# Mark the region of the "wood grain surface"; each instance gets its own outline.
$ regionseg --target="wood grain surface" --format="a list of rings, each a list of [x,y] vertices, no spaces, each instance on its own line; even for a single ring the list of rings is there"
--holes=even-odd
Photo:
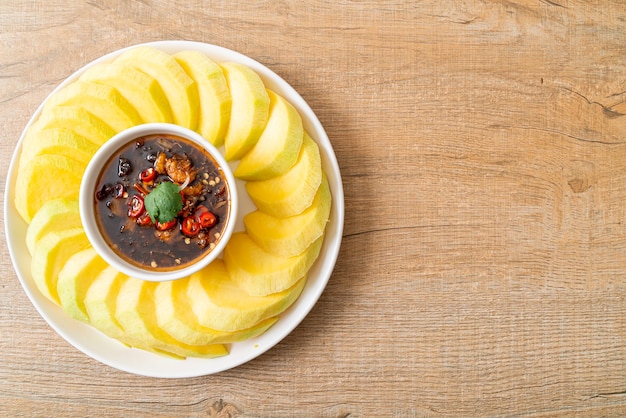
[[[218,417],[621,416],[626,415],[626,3],[622,1],[543,0],[313,1],[4,0],[0,1],[0,155],[5,164],[0,192],[4,195],[8,161],[30,116],[51,90],[76,69],[108,52],[141,42],[175,39],[203,41],[237,50],[265,64],[293,85],[317,113],[331,140],[342,171],[347,206],[343,242],[336,268],[322,297],[303,323],[272,350],[240,367],[211,376],[171,380],[142,377],[115,370],[82,354],[57,335],[38,314],[22,289],[9,258],[5,239],[0,244],[0,416],[214,416]]]

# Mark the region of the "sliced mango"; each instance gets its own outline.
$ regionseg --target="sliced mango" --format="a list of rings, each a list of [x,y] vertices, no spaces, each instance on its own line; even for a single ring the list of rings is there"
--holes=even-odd
[[[24,167],[30,159],[37,156],[47,154],[52,154],[65,156],[87,165],[98,149],[98,145],[71,130],[55,128],[34,131],[25,137],[22,146],[19,163],[20,167]]]
[[[77,199],[82,175],[85,169],[86,165],[70,158],[59,155],[41,155],[31,159],[27,164],[18,171],[15,190],[15,206],[19,214],[27,223],[31,222],[34,215],[42,206],[46,202],[52,199],[63,197]]]
[[[81,75],[80,80],[88,81],[109,86],[116,88],[119,92],[136,110],[143,122],[154,122],[169,123],[173,120],[169,102],[160,85],[155,78],[131,66],[112,63],[100,63],[88,69]]]
[[[214,145],[220,147],[224,142],[224,138],[230,118],[231,106],[231,97],[225,77],[221,68],[204,54],[197,51],[183,51],[174,55],[175,60],[196,83],[199,95],[199,111],[197,132]]]
[[[70,130],[99,146],[115,135],[116,131],[101,119],[79,106],[54,106],[44,113],[42,113],[35,123],[31,127],[26,135],[33,131],[55,128]]]
[[[246,233],[240,232],[233,234],[224,251],[224,261],[233,282],[248,294],[254,296],[262,296],[283,291],[294,285],[298,280],[306,274],[320,253],[323,237],[319,238],[310,245],[304,253],[291,257],[282,257],[273,255],[260,248]]]
[[[317,145],[305,131],[303,142],[299,156],[293,167],[284,174],[267,180],[254,182],[247,182],[245,187],[249,195],[259,210],[277,218],[282,218],[296,215],[301,213],[310,206],[316,194],[322,179],[322,170],[319,149]]]
[[[84,305],[91,325],[109,337],[118,339],[124,335],[124,330],[115,318],[115,309],[118,295],[122,284],[126,280],[126,276],[112,267],[107,266],[96,276],[87,290],[84,299]]]
[[[285,99],[271,90],[267,90],[270,101],[268,121],[258,140],[249,152],[243,155],[233,175],[241,179],[258,181],[265,180],[283,174],[289,170],[297,160],[302,143],[304,133],[302,120],[296,109]]]
[[[193,130],[197,128],[198,116],[198,107],[199,99],[196,84],[176,61],[172,56],[158,49],[147,46],[140,46],[128,50],[115,59],[114,63],[133,67],[156,79],[168,99],[174,123]]]
[[[221,63],[221,67],[228,83],[232,101],[230,119],[225,139],[225,159],[230,160],[239,159],[255,145],[268,120],[269,112],[269,97],[263,82],[257,73],[245,65],[237,63]]]
[[[33,280],[43,295],[56,304],[60,304],[57,288],[58,273],[62,267],[72,255],[90,246],[90,244],[82,227],[51,232],[46,235],[35,243],[34,251],[31,260],[31,272]]]
[[[259,211],[247,214],[244,218],[244,222],[248,234],[253,241],[266,252],[283,257],[291,257],[302,253],[317,239],[323,235],[330,213],[332,199],[327,179],[324,175],[322,182],[310,207],[300,214],[285,218],[277,218]]]
[[[249,328],[230,332],[217,330],[201,325],[191,308],[187,293],[189,278],[162,282],[156,286],[155,293],[156,316],[158,326],[179,341],[191,345],[202,345],[220,343],[234,343],[258,336],[264,332],[277,321],[277,317],[268,318],[254,324]]]
[[[126,342],[132,346],[147,347],[174,354],[183,357],[187,356],[210,358],[221,356],[228,354],[226,347],[221,344],[193,345],[185,344],[175,339],[164,331],[157,325],[155,309],[154,293],[157,283],[130,278],[123,283],[118,295],[115,317],[125,331],[124,337]]]
[[[114,87],[82,80],[79,80],[70,84],[53,95],[47,100],[42,112],[43,114],[53,107],[60,106],[76,106],[84,109],[105,122],[117,132],[124,130],[141,123],[142,120],[136,110]]]
[[[291,287],[283,291],[274,293],[264,296],[251,296],[235,284],[231,279],[222,260],[218,258],[206,268],[190,276],[187,288],[187,296],[193,313],[201,325],[214,329],[232,332],[247,329],[283,313],[299,297],[306,282],[306,277],[301,278]]]
[[[83,322],[90,322],[84,301],[87,291],[96,278],[108,265],[98,254],[94,248],[90,246],[72,255],[66,262],[58,273],[57,290],[61,306],[65,312],[74,318]]]
[[[82,226],[79,210],[78,199],[62,198],[58,198],[47,201],[36,213],[27,228],[26,235],[26,245],[32,257],[34,251],[35,243],[47,234],[53,231],[57,232],[66,229]]]
[[[108,265],[97,277],[96,277],[90,286],[85,297],[85,307],[88,313],[90,324],[104,334],[119,341],[121,343],[127,346],[133,346],[153,353],[178,359],[182,359],[183,357],[164,351],[156,349],[150,346],[142,346],[137,342],[127,336],[123,328],[117,320],[115,316],[118,295],[122,286],[129,278]]]

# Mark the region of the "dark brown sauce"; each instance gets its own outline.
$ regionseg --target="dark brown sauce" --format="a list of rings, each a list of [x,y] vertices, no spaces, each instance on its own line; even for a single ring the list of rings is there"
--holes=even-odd
[[[222,236],[230,214],[230,191],[222,170],[209,154],[189,140],[171,135],[149,135],[134,140],[119,149],[106,164],[97,180],[95,202],[95,212],[99,230],[114,252],[127,261],[139,267],[162,271],[174,270],[186,267],[212,250]],[[184,208],[176,218],[176,227],[161,232],[154,224],[148,225],[139,225],[137,219],[129,216],[129,201],[135,194],[145,197],[141,190],[150,192],[157,184],[166,181],[173,182],[170,176],[166,173],[157,174],[154,182],[145,183],[140,180],[140,172],[154,166],[158,156],[162,152],[168,158],[187,158],[197,174],[187,190],[195,189],[194,194],[184,194]],[[204,206],[215,216],[216,222],[213,226],[201,229],[197,235],[191,236],[185,235],[181,230],[181,224],[185,218],[196,213],[199,206]]]

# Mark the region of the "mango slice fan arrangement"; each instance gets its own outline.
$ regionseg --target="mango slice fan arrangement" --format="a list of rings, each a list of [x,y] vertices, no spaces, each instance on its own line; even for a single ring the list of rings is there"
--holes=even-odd
[[[214,62],[201,52],[187,51],[171,54],[145,45],[126,50],[113,61],[92,65],[76,80],[51,96],[46,102],[38,119],[30,126],[23,139],[16,183],[15,208],[27,224],[26,244],[31,256],[32,278],[42,294],[72,317],[129,346],[177,358],[222,356],[228,354],[229,345],[260,335],[270,328],[284,311],[297,300],[306,283],[308,271],[319,256],[331,208],[331,195],[328,182],[322,168],[319,148],[303,127],[301,116],[287,100],[267,88],[258,74],[247,66],[232,62]],[[196,131],[221,150],[228,161],[238,161],[233,174],[242,181],[257,210],[243,216],[245,230],[234,233],[221,257],[199,272],[177,281],[149,282],[126,276],[107,264],[90,245],[80,221],[78,197],[82,175],[91,158],[101,145],[117,133],[133,126],[149,122],[174,123]]]

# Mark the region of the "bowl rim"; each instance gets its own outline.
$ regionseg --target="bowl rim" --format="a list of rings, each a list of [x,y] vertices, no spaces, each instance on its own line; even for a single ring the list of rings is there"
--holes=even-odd
[[[89,241],[99,255],[110,265],[127,276],[154,282],[159,282],[180,279],[191,275],[204,268],[220,256],[234,231],[238,210],[238,203],[237,186],[231,168],[217,148],[198,133],[182,126],[174,124],[157,122],[136,125],[119,132],[102,145],[90,160],[81,181],[79,192],[79,210],[82,224]],[[96,191],[97,180],[103,167],[120,148],[137,138],[155,134],[160,134],[178,136],[188,140],[204,149],[215,161],[222,171],[229,188],[230,200],[230,209],[228,218],[219,240],[214,248],[184,267],[176,269],[157,271],[148,267],[144,268],[129,262],[118,255],[106,241],[97,225],[94,207],[93,197]]]

